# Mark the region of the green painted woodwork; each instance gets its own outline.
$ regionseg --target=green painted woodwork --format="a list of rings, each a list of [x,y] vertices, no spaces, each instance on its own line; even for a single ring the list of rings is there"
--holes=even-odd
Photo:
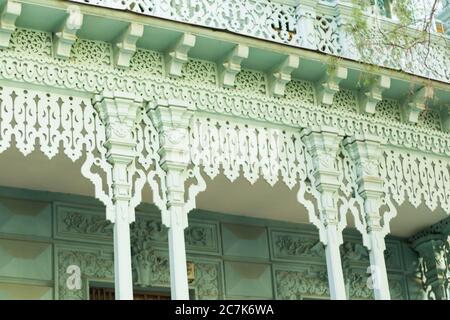
[[[263,228],[252,226],[247,226],[231,224],[222,224],[223,253],[226,256],[242,257],[268,259],[269,257],[269,250],[268,245],[267,232],[265,228]]]
[[[92,198],[53,193],[7,188],[0,188],[0,221],[11,221],[0,234],[0,299],[87,299],[89,283],[113,284],[112,226],[105,219],[103,208]],[[195,210],[190,216],[190,227],[186,230],[187,260],[195,264],[195,281],[189,285],[195,299],[293,299],[328,298],[328,286],[323,246],[319,241],[316,229],[310,225],[295,224]],[[137,211],[137,220],[132,226],[132,241],[133,273],[135,288],[147,289],[158,288],[167,290],[169,286],[167,238],[166,228],[162,225],[158,211],[151,204],[141,204]],[[421,299],[422,295],[415,275],[417,256],[406,240],[388,236],[387,241],[386,260],[392,299]],[[355,230],[345,230],[344,243],[341,247],[347,290],[353,299],[372,299],[372,291],[366,286],[369,261],[367,251],[362,245],[360,236]],[[67,267],[72,264],[80,266],[82,273],[82,290],[68,290],[66,283],[68,278]],[[37,230],[33,235],[33,224]]]
[[[44,286],[30,285],[10,283],[0,283],[0,300],[52,300],[53,296],[53,288]]]
[[[236,299],[248,298],[261,299],[269,299],[273,298],[273,294],[271,278],[271,268],[270,264],[244,262],[224,261],[225,271],[225,278],[226,294],[227,298]]]
[[[35,242],[21,241],[2,239],[0,241],[0,275],[6,277],[12,277],[16,278],[25,277],[30,279],[45,280],[52,280],[52,252],[50,244]]]
[[[52,231],[51,216],[52,210],[51,206],[48,202],[16,200],[9,198],[0,198],[0,210],[2,213],[0,223],[0,232],[5,233],[13,233],[17,234],[50,237]]]

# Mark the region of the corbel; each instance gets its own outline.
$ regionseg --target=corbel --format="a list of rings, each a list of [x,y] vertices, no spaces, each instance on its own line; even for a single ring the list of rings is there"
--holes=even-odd
[[[450,107],[448,106],[442,110],[441,115],[442,127],[443,131],[448,132],[450,132]]]
[[[348,73],[348,69],[344,67],[340,66],[336,66],[331,69],[327,70],[324,76],[318,81],[316,85],[317,101],[320,104],[331,105],[333,101],[334,96],[339,90],[339,85],[341,81],[347,78]]]
[[[412,95],[405,100],[402,107],[402,118],[404,122],[411,123],[417,123],[421,112],[425,110],[429,102],[433,99],[434,95],[434,91],[432,87],[427,86],[421,88]]]
[[[175,77],[180,77],[182,73],[182,68],[184,64],[188,62],[188,53],[191,48],[194,47],[197,38],[193,35],[188,33],[184,33],[171,49],[166,52],[165,57],[166,71],[167,75]]]
[[[76,34],[81,27],[83,23],[83,15],[80,10],[79,6],[69,6],[67,9],[68,16],[67,16],[59,29],[59,31],[55,33],[54,44],[54,53],[56,57],[64,59],[69,58],[71,53],[72,46],[75,42],[77,38]]]
[[[6,2],[0,16],[0,48],[5,49],[3,48],[8,48],[10,43],[11,35],[15,30],[16,28],[15,24],[16,20],[21,13],[22,8],[22,4],[11,1],[6,1]]]
[[[133,55],[136,51],[136,44],[139,39],[143,36],[144,30],[144,25],[137,23],[130,23],[126,30],[119,36],[114,46],[114,62],[117,67],[128,68],[130,65],[130,61]]]
[[[269,77],[269,91],[273,96],[277,96],[279,97],[284,95],[285,91],[286,84],[291,80],[291,73],[299,67],[299,62],[300,60],[298,56],[294,55],[288,55],[283,61],[282,63],[277,66],[270,72]]]
[[[237,44],[231,51],[231,52],[226,55],[224,59],[220,61],[219,66],[219,80],[221,85],[225,87],[234,87],[236,75],[241,71],[241,64],[243,60],[248,58],[249,52],[249,47],[241,44]]]
[[[368,114],[374,114],[376,110],[376,106],[378,102],[382,100],[383,92],[388,89],[389,89],[391,85],[391,81],[390,77],[382,75],[376,76],[367,76],[368,85],[362,88],[359,95],[360,97],[360,112]]]

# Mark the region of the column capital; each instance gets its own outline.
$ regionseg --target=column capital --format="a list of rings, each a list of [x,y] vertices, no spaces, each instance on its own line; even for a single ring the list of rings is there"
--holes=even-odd
[[[410,238],[413,247],[419,254],[422,259],[421,271],[424,275],[424,285],[429,288],[431,287],[431,292],[433,293],[436,300],[446,300],[450,299],[450,242],[448,231],[450,224],[450,217],[420,232],[416,235]]]
[[[307,151],[311,157],[313,174],[314,179],[313,186],[320,194],[320,199],[319,208],[321,219],[325,226],[329,224],[339,225],[339,218],[337,204],[337,193],[341,183],[340,178],[341,174],[337,169],[336,161],[342,136],[333,128],[324,126],[319,128],[307,129],[302,131],[302,139],[306,146]]]
[[[117,202],[128,203],[132,196],[131,193],[132,188],[129,173],[129,167],[136,157],[136,139],[133,132],[140,120],[140,109],[142,102],[141,98],[122,92],[109,92],[105,91],[95,97],[93,103],[105,127],[106,138],[105,145],[107,150],[106,159],[112,164],[113,168],[112,176],[113,202]],[[111,222],[115,222],[118,217],[125,220],[134,221],[134,210],[125,210],[123,206],[116,206],[116,208],[122,208],[114,213],[107,209],[107,217]]]
[[[148,104],[147,111],[150,115],[153,122],[160,135],[160,143],[161,147],[159,151],[161,158],[161,165],[164,170],[171,169],[177,169],[184,172],[189,162],[189,145],[188,128],[192,118],[194,109],[191,104],[180,100],[158,100]]]
[[[321,193],[324,188],[331,191],[337,191],[340,185],[339,178],[340,174],[337,170],[336,165],[336,160],[342,136],[333,127],[319,127],[321,128],[306,129],[302,131],[302,139],[306,146],[307,151],[311,156],[313,161],[314,175],[316,179],[316,186]]]
[[[167,100],[163,99],[147,104],[147,110],[155,127],[159,131],[160,147],[158,151],[160,158],[160,165],[166,174],[163,184],[162,192],[165,192],[167,200],[167,209],[162,211],[162,220],[163,224],[170,228],[176,226],[184,229],[188,226],[187,215],[185,211],[185,182],[186,178],[185,173],[190,162],[189,133],[189,127],[193,114],[193,108],[191,104],[181,100]]]
[[[383,153],[381,142],[378,137],[365,135],[365,136],[352,137],[344,139],[344,146],[348,151],[350,156],[356,165],[357,181],[359,187],[358,191],[364,199],[370,198],[380,198],[383,194],[383,180],[380,175],[379,168]]]

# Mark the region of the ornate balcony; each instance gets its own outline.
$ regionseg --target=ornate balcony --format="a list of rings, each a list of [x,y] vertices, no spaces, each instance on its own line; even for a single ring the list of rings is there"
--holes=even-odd
[[[139,14],[172,20],[222,30],[292,46],[323,52],[328,54],[398,70],[439,81],[450,82],[450,49],[448,37],[441,30],[448,25],[448,20],[439,23],[441,33],[431,34],[431,42],[416,45],[410,50],[388,47],[379,44],[362,52],[356,45],[356,41],[345,26],[351,23],[353,6],[349,1],[281,0],[161,0],[157,1],[149,0],[69,0],[69,1],[133,12]],[[369,12],[365,13],[368,19],[372,17],[386,29],[395,28],[396,18],[387,1],[378,1]],[[380,37],[375,28],[370,36],[374,40]],[[414,33],[414,26],[405,31]],[[448,6],[444,0],[440,6]],[[441,14],[444,19],[449,15]]]

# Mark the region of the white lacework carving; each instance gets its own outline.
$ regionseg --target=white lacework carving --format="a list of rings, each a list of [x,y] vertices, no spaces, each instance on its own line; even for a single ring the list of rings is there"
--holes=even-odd
[[[130,73],[144,76],[152,75],[157,76],[163,76],[163,59],[162,54],[157,52],[148,50],[138,49],[133,56],[130,61]]]
[[[304,158],[304,148],[298,132],[284,131],[280,129],[261,127],[221,120],[200,117],[196,117],[190,129],[191,149],[191,158],[194,166],[201,166],[206,174],[212,179],[221,172],[232,182],[242,174],[251,184],[255,183],[259,177],[263,177],[272,186],[281,179],[289,188],[293,188],[299,181],[303,181],[306,177],[306,170]]]
[[[390,123],[397,122],[401,122],[401,117],[400,106],[397,100],[383,100],[379,102],[378,102],[376,106],[375,113],[376,117]]]
[[[286,86],[284,98],[288,100],[293,100],[297,103],[301,102],[302,103],[306,103],[310,105],[315,105],[314,93],[314,89],[311,83],[307,81],[295,80],[291,80],[293,81],[288,82]]]
[[[358,113],[358,104],[356,96],[354,92],[350,90],[342,89],[344,90],[339,90],[335,95],[335,96],[333,100],[333,104],[329,106],[322,106],[325,108],[331,109],[329,108],[335,109],[338,111],[344,111],[342,112],[349,111],[354,113]]]
[[[136,161],[136,178],[134,184],[134,197],[131,201],[130,207],[135,207],[142,201],[142,190],[145,184],[148,183],[153,193],[153,202],[161,211],[163,215],[168,215],[167,200],[166,172],[161,168],[160,163],[161,158],[158,152],[161,146],[159,134],[147,112],[142,107],[141,112],[142,122],[137,126],[136,131],[137,144],[136,147],[137,156]],[[195,208],[196,204],[195,200],[198,193],[203,192],[206,188],[206,184],[199,170],[199,167],[193,167],[185,171],[185,179],[195,180],[187,184],[187,197],[185,205],[185,213],[189,212]]]
[[[328,53],[333,54],[338,54],[340,51],[339,38],[337,21],[335,17],[329,16],[317,16],[315,22],[316,39],[316,43],[318,50]]]
[[[99,66],[109,66],[111,63],[111,55],[112,49],[111,44],[103,42],[88,40],[77,39],[75,43],[73,44],[70,59],[71,62],[79,62],[85,65],[98,67]]]
[[[298,26],[311,18],[307,15],[297,14],[296,7],[273,2],[268,0],[117,0],[69,0],[76,2],[135,12],[139,14],[158,17],[217,29],[230,31],[248,36],[290,45],[300,47],[307,44],[320,51],[338,55],[353,59],[360,60],[361,56],[356,46],[356,41],[337,20],[351,20],[351,16],[342,15],[338,8],[329,6],[326,16],[318,12],[313,24],[314,32],[313,36],[304,30],[299,30]],[[369,63],[402,70],[429,78],[448,82],[450,78],[450,72],[448,66],[450,62],[449,49],[445,39],[433,39],[431,44],[419,44],[410,50],[403,50],[385,45],[382,41],[380,33],[375,26],[368,36],[376,43],[372,48],[365,48],[363,56],[367,59]],[[308,38],[313,38],[313,44]]]
[[[50,160],[62,150],[65,155],[74,162],[86,155],[81,170],[82,174],[94,184],[96,197],[104,203],[110,211],[112,204],[111,197],[112,193],[111,166],[105,159],[106,151],[104,147],[105,137],[105,129],[89,99],[66,95],[49,93],[33,90],[14,88],[2,86],[0,90],[0,154],[10,147],[14,137],[16,147],[25,157],[39,148]],[[102,182],[106,179],[106,185]]]
[[[384,153],[384,158],[380,166],[380,173],[386,184],[386,191],[399,206],[405,201],[406,197],[413,206],[418,207],[422,202],[431,210],[435,210],[440,205],[446,212],[450,212],[450,163],[445,159],[441,159],[431,158],[427,155],[417,155],[388,149]]]
[[[118,70],[107,64],[96,65],[97,55],[90,61],[73,57],[70,61],[55,59],[51,56],[35,56],[31,53],[24,54],[9,50],[0,50],[0,74],[4,79],[87,92],[96,94],[105,90],[131,92],[140,96],[149,101],[162,97],[166,99],[181,99],[190,102],[200,110],[297,127],[307,127],[321,125],[330,125],[338,128],[346,135],[369,133],[379,136],[384,144],[409,148],[414,148],[427,152],[450,155],[450,141],[448,134],[434,128],[400,123],[398,102],[391,100],[381,101],[376,115],[364,115],[354,112],[357,108],[355,93],[336,94],[334,107],[322,107],[310,102],[314,95],[311,83],[293,81],[286,86],[287,96],[283,98],[271,98],[262,93],[265,80],[260,76],[261,92],[249,90],[233,90],[210,86],[205,87],[188,81],[180,82],[154,75],[150,72],[135,72],[131,70]],[[294,89],[299,83],[303,83],[301,96],[309,97],[304,100],[295,98]],[[110,49],[108,45],[102,47],[99,56],[105,57],[105,61],[110,59]],[[162,71],[162,65],[155,65],[155,69]],[[131,65],[132,69],[139,69],[138,65]],[[353,97],[350,99],[345,98],[349,94]],[[37,42],[37,52],[41,44]],[[90,49],[88,44],[86,50]]]
[[[194,84],[205,86],[204,85],[216,85],[216,75],[217,73],[216,68],[216,64],[210,62],[198,60],[190,59],[188,63],[184,64],[182,70],[182,75],[184,79]]]
[[[441,128],[441,122],[440,117],[438,112],[434,110],[424,110],[424,111],[420,113],[417,125],[426,128],[432,128],[438,130],[442,129]]]
[[[351,158],[346,148],[341,145],[340,150],[341,157],[338,160],[339,170],[342,174],[342,182],[340,188],[341,191],[339,212],[342,225],[341,228],[345,227],[346,215],[349,212],[353,216],[356,229],[361,233],[364,247],[371,248],[371,243],[368,231],[368,226],[365,215],[364,198],[359,194],[358,177],[356,165]],[[390,233],[390,221],[397,216],[397,210],[392,201],[389,191],[389,184],[385,182],[383,186],[384,192],[384,196],[381,200],[380,214],[381,214],[381,234],[383,238]],[[381,172],[380,177],[385,178]],[[380,165],[379,169],[382,171]]]
[[[203,116],[195,116],[190,129],[190,139],[191,161],[195,167],[201,167],[203,172],[212,179],[222,172],[232,182],[240,176],[242,176],[253,184],[261,177],[272,186],[281,180],[291,189],[299,184],[297,199],[307,210],[309,221],[319,229],[320,239],[326,243],[325,227],[318,214],[321,210],[320,192],[313,187],[315,179],[311,169],[313,165],[311,157],[306,150],[299,132],[233,122],[223,119],[213,119]],[[339,230],[345,229],[345,219],[340,219]],[[337,240],[342,242],[341,234]],[[313,200],[306,195],[313,195]]]
[[[363,239],[363,243],[367,248],[370,245],[367,233],[367,226],[364,214],[364,200],[358,192],[357,178],[357,174],[354,162],[352,160],[346,148],[341,145],[340,148],[340,155],[337,160],[337,164],[338,170],[341,174],[340,181],[341,181],[340,190],[341,193],[339,197],[339,212],[340,230],[342,231],[346,225],[346,215],[349,211],[354,218],[355,227],[362,235]]]
[[[242,90],[242,91],[254,94],[256,93],[261,94],[266,94],[266,79],[264,73],[255,71],[247,70],[243,70],[236,75],[235,85],[237,90]],[[232,89],[227,88],[230,92]]]
[[[10,46],[8,50],[14,51],[25,56],[31,55],[35,57],[44,57],[52,55],[52,41],[51,34],[44,32],[37,31],[24,29],[17,29],[11,37],[11,41]]]

